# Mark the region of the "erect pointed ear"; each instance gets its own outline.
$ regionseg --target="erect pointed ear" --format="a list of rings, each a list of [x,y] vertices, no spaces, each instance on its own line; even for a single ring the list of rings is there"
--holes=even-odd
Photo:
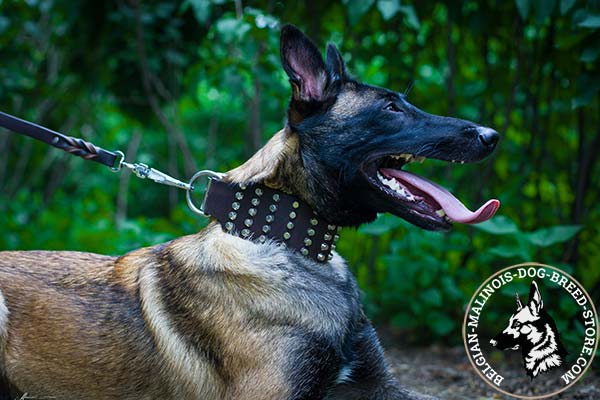
[[[518,293],[515,293],[516,300],[517,304],[517,311],[520,311],[523,307],[523,305],[519,297]]]
[[[335,45],[330,43],[327,48],[327,66],[331,82],[344,79],[346,74],[346,69],[345,64],[343,58],[341,54]]]
[[[532,281],[530,288],[528,306],[534,316],[538,316],[539,312],[543,307],[543,301],[536,282]]]
[[[281,30],[280,49],[281,59],[283,67],[290,79],[292,86],[294,99],[304,101],[320,101],[324,99],[325,90],[328,80],[327,69],[320,53],[312,41],[293,25],[285,25]]]

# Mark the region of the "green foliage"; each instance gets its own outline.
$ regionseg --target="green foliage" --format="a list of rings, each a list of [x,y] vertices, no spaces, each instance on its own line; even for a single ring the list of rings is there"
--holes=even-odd
[[[536,251],[537,250],[570,240],[580,231],[582,227],[577,225],[559,225],[546,228],[541,228],[531,232],[522,232],[513,221],[506,217],[499,216],[490,220],[474,226],[478,229],[493,235],[499,236],[499,240],[497,244],[489,249],[490,253],[499,257],[518,260],[524,262],[535,259]]]
[[[446,3],[387,0],[298,3],[282,2],[200,1],[100,2],[52,0],[1,0],[0,5],[0,109],[106,147],[126,151],[129,159],[145,162],[183,179],[201,167],[225,171],[242,162],[285,123],[285,106],[291,91],[279,63],[279,23],[296,23],[323,47],[329,40],[339,45],[351,73],[363,80],[402,92],[412,85],[408,100],[429,112],[472,119],[501,131],[503,138],[495,155],[480,165],[453,166],[431,160],[409,168],[448,187],[467,204],[473,207],[494,196],[502,201],[498,217],[475,228],[459,225],[450,233],[423,232],[390,215],[381,215],[376,221],[357,230],[345,229],[338,247],[361,283],[367,314],[417,342],[458,341],[464,306],[477,285],[492,272],[511,263],[533,260],[558,265],[573,273],[596,298],[600,298],[600,219],[598,149],[600,145],[600,4],[596,1],[563,0],[467,1]],[[186,209],[182,193],[109,171],[16,135],[0,131],[0,228],[0,249],[72,249],[117,254],[195,232],[207,223]]]

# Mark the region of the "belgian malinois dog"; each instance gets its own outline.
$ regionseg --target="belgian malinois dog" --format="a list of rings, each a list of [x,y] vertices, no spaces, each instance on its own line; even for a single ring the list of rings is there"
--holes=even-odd
[[[521,349],[523,361],[523,365],[528,376],[532,379],[540,374],[562,365],[567,352],[561,341],[555,321],[545,309],[542,297],[536,282],[532,280],[530,290],[528,302],[524,306],[516,293],[517,310],[509,317],[507,326],[492,339],[489,343],[500,350],[510,349],[515,350]]]
[[[399,387],[389,372],[376,333],[360,307],[358,284],[336,251],[312,258],[304,247],[299,251],[285,244],[290,231],[282,234],[283,239],[253,235],[232,225],[237,214],[231,210],[228,224],[214,220],[199,233],[116,257],[77,252],[51,251],[0,252],[0,371],[4,378],[3,396],[12,398],[26,393],[31,398],[76,399],[346,399],[421,399],[425,397]],[[224,181],[240,188],[257,184],[282,195],[293,195],[333,229],[342,226],[355,227],[375,219],[378,213],[389,212],[425,229],[448,230],[452,222],[475,223],[490,218],[499,205],[494,199],[473,213],[441,186],[402,169],[408,163],[429,158],[460,162],[478,162],[493,151],[499,136],[494,130],[463,120],[428,114],[409,104],[404,96],[393,91],[364,84],[348,76],[341,54],[334,45],[328,45],[326,61],[308,37],[289,24],[281,32],[281,61],[293,88],[286,126],[245,164],[225,174]],[[290,207],[288,229],[298,222],[293,201]],[[262,212],[262,205],[253,199],[249,215]],[[327,231],[321,249],[331,249],[331,232]],[[304,242],[308,247],[315,231],[308,227]],[[230,206],[239,213],[240,203],[234,201]],[[310,218],[312,226],[320,221]]]

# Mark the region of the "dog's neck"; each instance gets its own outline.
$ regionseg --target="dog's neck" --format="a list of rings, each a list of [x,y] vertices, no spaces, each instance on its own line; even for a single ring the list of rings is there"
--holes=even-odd
[[[300,145],[298,136],[287,127],[277,133],[245,163],[227,173],[224,181],[240,184],[260,184],[304,199],[307,188],[306,178],[300,155]]]
[[[284,128],[274,136],[271,140],[243,165],[227,173],[222,181],[212,182],[204,204],[204,210],[218,220],[226,232],[237,235],[243,238],[260,242],[271,240],[282,243],[305,256],[319,262],[327,262],[331,257],[338,237],[338,226],[331,223],[324,217],[317,214],[313,209],[301,196],[306,186],[306,180],[300,157],[298,137]]]
[[[326,262],[333,257],[332,252],[338,239],[338,227],[330,223],[324,218],[317,215],[312,208],[295,196],[258,184],[239,184],[216,180],[211,182],[203,205],[203,211],[217,219],[225,231],[245,239],[264,243],[270,240],[284,244],[290,249],[318,262]]]
[[[258,183],[296,196],[304,201],[321,216],[325,216],[335,225],[357,227],[364,223],[373,221],[378,214],[363,198],[366,194],[357,192],[361,186],[351,186],[348,182],[342,183],[350,177],[342,171],[326,166],[322,161],[315,148],[317,144],[308,139],[311,135],[318,135],[320,132],[297,132],[286,126],[269,140],[267,144],[246,162],[242,165],[230,171],[226,175],[225,181],[241,184]]]

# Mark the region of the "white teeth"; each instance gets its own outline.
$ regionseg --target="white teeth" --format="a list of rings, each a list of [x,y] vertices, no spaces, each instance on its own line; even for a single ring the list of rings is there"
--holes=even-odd
[[[403,160],[404,162],[409,163],[415,161],[417,161],[421,163],[425,160],[425,157],[415,157],[414,155],[406,153],[403,153],[399,155],[392,155],[388,156],[394,159],[399,160]]]
[[[436,214],[441,217],[445,216],[446,214],[444,210],[442,209],[440,209],[436,211]]]
[[[413,195],[398,183],[398,182],[395,178],[388,179],[382,175],[377,171],[377,176],[380,181],[386,186],[391,189],[407,200],[412,201],[415,199]]]

